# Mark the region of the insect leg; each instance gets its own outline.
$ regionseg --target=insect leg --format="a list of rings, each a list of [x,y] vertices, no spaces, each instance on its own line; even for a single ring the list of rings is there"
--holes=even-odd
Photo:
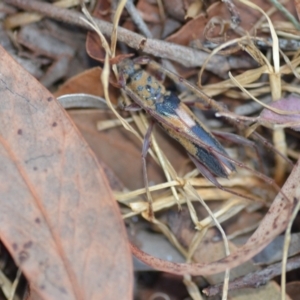
[[[142,110],[142,109],[139,105],[134,102],[128,105],[120,104],[118,105],[122,110],[134,112]],[[126,89],[126,76],[124,72],[125,72],[121,67],[119,70],[119,76],[118,80],[119,84],[123,90]]]
[[[134,64],[144,65],[149,63],[152,60],[148,57],[144,56],[140,56],[140,57],[135,58],[132,60]]]
[[[135,103],[131,103],[131,104],[125,106],[124,104],[123,107],[120,108],[123,110],[133,112],[141,111],[142,109],[139,105]]]
[[[235,165],[245,169],[249,171],[256,176],[261,179],[268,184],[274,187],[277,192],[280,193],[287,202],[290,202],[289,198],[287,196],[281,189],[277,183],[276,184],[275,180],[249,167],[243,163],[234,159],[215,149],[212,149],[212,147],[209,147],[210,151],[211,151],[220,156],[224,157],[228,160],[235,164]],[[220,184],[221,188],[221,189],[225,190],[224,187],[223,188]],[[231,191],[227,190],[228,192],[232,193]],[[199,164],[200,163],[196,160],[197,163]],[[192,161],[195,162],[195,160]],[[247,197],[246,197],[246,198],[250,199]]]
[[[253,132],[252,135],[253,136],[258,140],[264,144],[265,146],[266,147],[278,155],[283,159],[292,167],[294,166],[293,162],[278,150],[266,139],[262,136],[256,132]]]
[[[124,88],[126,85],[126,79],[122,71],[119,71],[119,75],[117,76],[119,76],[118,81],[121,87]]]
[[[241,144],[246,147],[249,147],[255,150],[257,156],[259,160],[259,164],[261,172],[265,174],[265,170],[264,165],[262,161],[262,158],[257,145],[252,141],[251,141],[246,138],[233,133],[224,132],[218,131],[212,131],[213,135],[225,140],[230,141],[237,144]]]
[[[264,144],[265,147],[272,151],[283,159],[288,163],[290,167],[293,167],[293,164],[291,160],[284,155],[278,150],[267,140],[262,136],[256,132],[255,131],[251,131],[250,135],[257,141],[259,141]],[[259,119],[257,117],[255,118],[237,115],[233,113],[227,112],[219,112],[215,114],[218,117],[224,117],[229,121],[235,121],[237,125],[238,124],[243,125],[243,128],[246,128],[248,125],[240,123],[244,121],[258,122]]]
[[[147,172],[146,159],[148,151],[150,147],[151,140],[150,139],[154,124],[154,122],[155,121],[151,120],[147,131],[144,138],[142,150],[142,160],[143,174],[144,184],[146,191],[147,196],[149,204],[149,208],[148,211],[150,220],[154,219],[153,205],[153,201],[149,188]]]
[[[195,158],[191,155],[189,154],[190,159],[191,159],[201,174],[208,180],[215,185],[219,189],[224,191],[242,198],[247,199],[251,201],[255,201],[256,200],[244,194],[239,193],[227,188],[226,188],[219,183],[214,175],[203,165]]]

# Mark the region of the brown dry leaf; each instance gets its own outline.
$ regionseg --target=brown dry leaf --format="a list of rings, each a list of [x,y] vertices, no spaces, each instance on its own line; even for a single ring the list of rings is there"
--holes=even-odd
[[[94,32],[89,31],[87,34],[86,41],[86,50],[89,56],[94,59],[101,62],[104,62],[105,58],[105,51],[103,47],[102,48],[102,43],[98,36],[99,35]],[[104,0],[100,0],[102,1],[97,1],[93,10],[93,11],[92,15],[97,18],[104,21],[111,22],[113,16],[111,15],[115,12],[112,12],[112,5],[110,1]],[[110,64],[118,63],[114,59],[110,60]],[[129,55],[124,55],[125,57]]]
[[[164,0],[162,1],[165,9],[166,14],[179,21],[183,22],[185,18],[187,10],[188,10],[189,6],[193,4],[194,2],[194,0],[174,0],[170,1],[168,0]]]
[[[92,58],[101,62],[104,62],[105,56],[105,51],[102,46],[102,44],[97,34],[93,32],[89,32],[87,33],[86,44],[86,50],[89,56]]]
[[[158,6],[157,7],[156,3],[152,3],[148,1],[144,0],[139,0],[136,6],[140,13],[144,21],[148,23],[150,31],[153,32],[153,25],[156,24],[161,24],[161,20],[160,18]]]
[[[104,174],[93,154],[66,113],[49,92],[16,63],[4,50],[0,47],[0,82],[2,93],[0,108],[1,115],[0,122],[0,194],[0,233],[1,239],[30,283],[30,287],[44,299],[132,299],[132,272],[131,259],[123,223]]]
[[[68,94],[81,93],[85,93],[94,95],[102,97],[104,96],[102,85],[100,82],[101,70],[99,66],[94,68],[90,69],[79,74],[73,77],[67,81],[55,92],[55,96],[58,97],[62,95]],[[113,103],[117,103],[117,96],[119,95],[119,91],[115,88],[110,85],[110,89],[109,90],[111,99]]]
[[[87,33],[86,44],[86,50],[89,56],[97,61],[101,62],[103,63],[105,59],[105,51],[99,38],[97,34],[93,32],[89,32]],[[110,64],[110,65],[117,64],[121,61],[134,55],[132,54],[119,54],[109,60]]]
[[[289,295],[291,299],[296,300],[300,299],[299,298],[300,290],[300,281],[292,281],[294,282],[289,282],[286,287],[287,294]]]

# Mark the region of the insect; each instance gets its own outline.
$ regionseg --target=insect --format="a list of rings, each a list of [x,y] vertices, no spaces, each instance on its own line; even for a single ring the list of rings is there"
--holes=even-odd
[[[164,85],[153,76],[141,68],[140,64],[135,60],[125,59],[117,66],[120,73],[120,82],[122,87],[125,91],[136,104],[154,118],[167,133],[184,147],[198,168],[202,175],[219,187],[221,187],[216,180],[214,176],[227,178],[229,174],[235,170],[233,163],[227,158],[228,156],[224,148],[202,123],[198,120],[189,108],[185,104],[181,102],[177,95],[165,89]]]

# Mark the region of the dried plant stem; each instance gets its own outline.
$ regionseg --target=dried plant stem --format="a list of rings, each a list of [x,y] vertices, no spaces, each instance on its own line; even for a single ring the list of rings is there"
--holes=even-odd
[[[145,37],[118,26],[118,41],[123,42],[134,49],[141,50],[145,53],[179,62],[187,67],[201,66],[208,56],[205,52],[187,47],[155,39],[146,39]],[[50,4],[34,0],[4,0],[10,4],[28,11],[36,12],[48,17],[64,22],[82,27],[86,29],[91,30],[90,26],[81,19],[84,15],[72,10],[60,8]],[[254,61],[243,58],[234,57],[228,58],[220,56],[215,56],[210,61],[207,67],[208,70],[222,76],[226,76],[227,72],[231,69],[242,68],[250,68],[254,66]],[[113,24],[94,18],[97,25],[103,34],[107,36],[111,36],[113,28]]]

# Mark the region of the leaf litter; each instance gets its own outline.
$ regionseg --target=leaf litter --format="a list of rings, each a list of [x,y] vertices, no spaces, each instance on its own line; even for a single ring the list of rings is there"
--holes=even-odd
[[[212,285],[224,280],[221,277],[216,280],[210,277],[213,274],[238,266],[250,259],[285,229],[293,208],[298,201],[297,183],[299,178],[298,164],[295,165],[291,173],[289,165],[282,157],[275,155],[275,165],[272,167],[272,161],[267,163],[268,176],[275,178],[278,184],[282,184],[289,173],[290,174],[280,193],[275,197],[276,191],[271,191],[270,182],[264,182],[246,170],[239,169],[228,181],[220,181],[223,184],[253,196],[254,202],[238,198],[214,188],[211,184],[196,175],[198,173],[191,170],[191,166],[183,153],[177,153],[174,159],[160,142],[157,143],[152,137],[152,156],[148,164],[148,171],[155,165],[153,175],[148,174],[151,181],[158,183],[149,185],[150,191],[156,190],[156,193],[152,194],[154,199],[153,207],[157,218],[151,221],[147,214],[146,190],[141,183],[132,188],[130,181],[135,181],[136,175],[125,176],[128,169],[125,163],[115,174],[122,174],[126,186],[136,190],[138,185],[141,189],[129,192],[119,191],[114,194],[121,205],[123,216],[130,225],[130,218],[139,215],[152,222],[152,227],[164,234],[185,258],[188,264],[177,264],[173,262],[163,261],[140,251],[138,248],[132,246],[133,253],[154,268],[186,276],[184,281],[192,298],[201,299],[198,291],[188,275],[204,275],[210,284]],[[282,127],[297,128],[297,114],[286,114],[285,111],[289,110],[283,99],[282,93],[299,92],[296,84],[297,68],[299,59],[296,52],[286,53],[281,61],[279,44],[275,43],[278,34],[283,39],[296,37],[296,30],[289,26],[289,20],[279,15],[281,14],[263,1],[258,1],[251,4],[246,1],[237,2],[237,10],[241,16],[242,24],[228,23],[232,15],[222,15],[222,11],[228,14],[228,7],[223,4],[223,11],[215,8],[215,13],[209,16],[212,21],[208,26],[222,24],[223,28],[214,39],[209,34],[212,34],[212,28],[197,27],[192,23],[198,18],[205,22],[205,13],[186,21],[181,30],[177,31],[178,38],[185,38],[184,42],[179,39],[171,41],[185,46],[198,37],[219,43],[218,47],[211,54],[201,52],[202,58],[197,61],[204,66],[199,74],[198,83],[208,96],[220,97],[221,94],[232,112],[237,106],[249,99],[249,95],[236,87],[236,83],[226,77],[229,70],[235,72],[234,76],[242,87],[255,97],[271,94],[273,100],[283,101],[281,106],[275,102],[269,106],[283,110],[281,114],[271,112],[267,107],[258,119],[245,121],[241,116],[239,123],[245,124],[243,128],[244,134],[257,139],[257,131],[270,137],[273,131],[273,140],[277,150],[288,156],[292,149],[286,137],[291,131],[283,131]],[[216,243],[209,239],[204,243],[207,231],[215,228],[213,220],[214,217],[221,223],[226,233],[228,220],[241,217],[244,210],[261,212],[261,223],[258,222],[248,228],[258,228],[239,249],[230,243],[230,253],[220,253],[221,256],[200,261],[195,257],[195,251],[201,249],[211,254]],[[164,222],[164,215],[179,202],[182,208],[187,204],[189,212],[181,222],[187,222],[190,217],[197,231],[192,231],[195,240],[186,241],[186,245],[181,238],[180,240],[171,225]],[[135,38],[128,40],[120,28],[117,35],[112,36],[113,42],[116,43],[116,38],[137,49],[142,47],[145,53],[153,53],[156,57],[166,57],[166,48],[171,51],[181,49],[178,46],[151,39],[146,40],[135,34]],[[147,121],[142,115],[131,115],[139,131],[134,131],[138,139],[133,143],[119,142],[140,152],[138,140],[142,140],[147,128]],[[236,45],[250,54],[252,61],[243,54],[230,56],[235,61],[229,65],[226,56],[219,56],[221,48],[226,50],[232,45]],[[258,50],[255,43],[256,34],[259,33],[263,39],[272,35],[273,43],[266,52]],[[254,168],[259,165],[258,159],[251,149],[243,149],[244,157],[241,159]],[[208,204],[215,215],[207,216],[207,213],[199,214],[197,201],[199,201],[199,194]],[[202,84],[203,74],[208,78],[205,69],[226,79],[221,81],[212,75],[208,83]],[[168,58],[179,63],[187,64],[187,57],[172,55]],[[274,126],[275,129],[267,133],[258,128],[258,124]],[[241,147],[234,148],[232,145],[229,152],[231,157],[238,157]],[[156,28],[157,19],[146,19],[151,30]],[[163,176],[157,167],[159,161],[168,180],[164,183],[161,180]],[[254,19],[250,22],[242,22],[247,13]],[[160,11],[160,19],[166,23],[166,19],[170,17]],[[220,111],[220,114],[228,118],[228,121],[233,117],[225,111]],[[183,28],[201,28],[201,34],[196,35],[195,31]],[[177,64],[173,64],[175,70],[180,73],[183,67]],[[107,134],[109,136],[114,131],[120,130],[119,125],[114,129],[111,128]],[[137,154],[136,161],[129,165],[141,165]],[[200,51],[188,48],[189,53],[200,53]],[[83,115],[88,112],[71,112],[71,114]],[[122,148],[120,156],[131,148]],[[263,11],[266,12],[270,18],[267,23]],[[211,239],[220,233],[215,229]],[[288,76],[295,76],[294,81],[288,80]],[[244,27],[245,24],[254,24],[251,28]],[[181,213],[173,213],[181,220]],[[132,24],[127,20],[127,25],[132,30]],[[292,13],[291,1],[287,7]],[[189,60],[189,64],[197,65],[195,61]],[[158,136],[162,135],[162,140],[167,138],[158,131]],[[262,212],[269,208],[269,212],[265,215]],[[104,92],[97,93],[98,96],[104,96]],[[208,108],[210,103],[201,103]],[[116,165],[120,165],[120,159],[116,160]],[[86,88],[89,94],[94,90]],[[199,116],[209,118],[205,113]],[[207,251],[208,245],[212,247],[211,251]],[[264,10],[260,12],[257,7],[261,7]],[[272,114],[273,120],[266,114]],[[118,104],[114,97],[113,104]],[[222,24],[222,19],[228,21]],[[195,187],[198,193],[193,193]],[[221,6],[221,2],[214,5]],[[148,49],[154,47],[152,52]],[[268,145],[266,141],[261,144]],[[216,14],[221,14],[217,19]],[[294,100],[296,108],[297,100]],[[137,177],[141,177],[141,171]],[[213,7],[208,9],[209,13]],[[135,39],[141,41],[136,43]],[[226,45],[221,44],[228,41]],[[225,129],[233,131],[228,127]],[[220,244],[222,249],[222,238]],[[270,85],[267,78],[270,78]],[[211,118],[206,121],[211,122]],[[193,34],[189,36],[186,33]]]

